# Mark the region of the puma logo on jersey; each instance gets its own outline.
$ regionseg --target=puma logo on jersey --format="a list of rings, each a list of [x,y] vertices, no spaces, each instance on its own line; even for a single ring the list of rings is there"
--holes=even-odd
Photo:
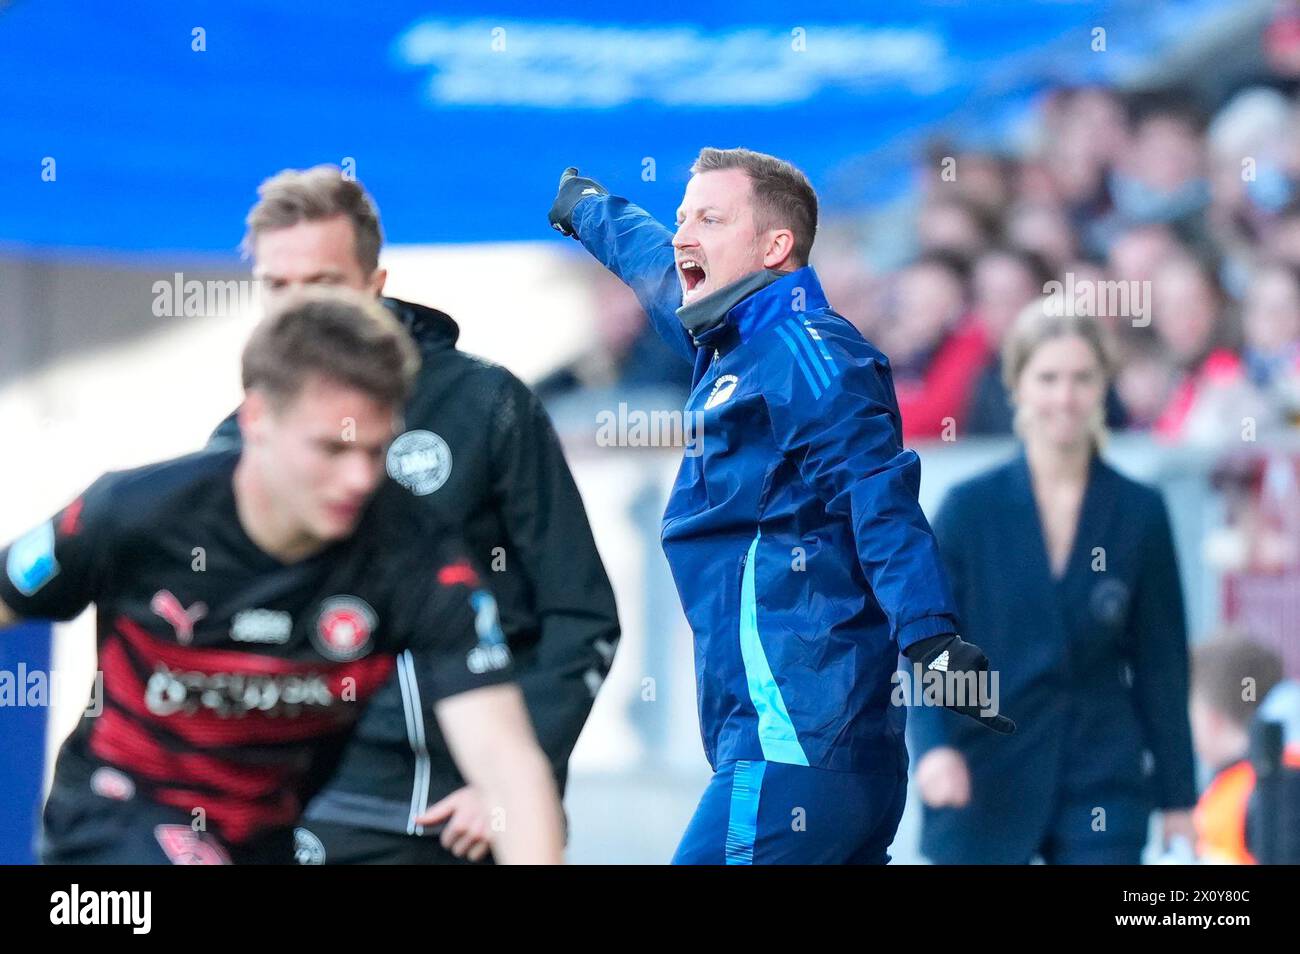
[[[178,643],[189,645],[193,639],[193,627],[208,614],[206,604],[199,602],[187,609],[170,591],[162,590],[154,595],[150,604],[151,610],[173,626]]]

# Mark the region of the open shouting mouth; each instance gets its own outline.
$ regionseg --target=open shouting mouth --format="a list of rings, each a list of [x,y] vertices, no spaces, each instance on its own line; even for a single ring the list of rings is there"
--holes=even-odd
[[[707,275],[705,268],[696,258],[684,257],[678,260],[677,265],[685,297],[690,295],[705,282]]]

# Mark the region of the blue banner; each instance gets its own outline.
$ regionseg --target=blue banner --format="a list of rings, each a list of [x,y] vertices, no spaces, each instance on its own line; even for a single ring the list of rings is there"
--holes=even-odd
[[[842,3],[813,0],[792,6],[770,0],[681,5],[522,0],[324,4],[306,0],[176,3],[141,0],[125,5],[59,0],[0,2],[0,247],[234,254],[257,183],[280,168],[330,162],[346,165],[379,198],[389,241],[404,243],[533,239],[546,237],[545,213],[561,168],[575,163],[617,189],[636,193],[659,215],[672,215],[694,154],[703,145],[745,145],[793,159],[811,175],[829,206],[850,207],[908,187],[908,166],[869,160],[881,146],[961,115],[976,135],[1002,128],[1045,82],[1119,77],[1187,33],[1195,17],[1225,6],[1223,0],[1168,0],[1160,4],[1117,2]]]

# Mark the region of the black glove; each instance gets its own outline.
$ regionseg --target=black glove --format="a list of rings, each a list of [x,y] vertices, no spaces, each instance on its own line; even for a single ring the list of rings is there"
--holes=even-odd
[[[977,646],[966,642],[956,635],[946,634],[923,639],[907,648],[905,655],[911,663],[920,665],[926,673],[932,671],[952,673],[960,677],[967,673],[986,673],[989,669],[989,662],[983,651]],[[1009,734],[1015,731],[1015,722],[1003,715],[983,716],[977,698],[974,705],[957,705],[955,698],[948,698],[945,692],[943,706],[974,719],[998,733]],[[968,676],[960,680],[965,685],[970,686],[972,681]],[[974,685],[979,685],[978,674]],[[954,678],[953,685],[959,681]]]
[[[608,190],[593,179],[580,176],[576,167],[567,167],[562,174],[556,198],[549,212],[548,220],[552,227],[567,236],[575,236],[572,221],[573,210],[581,199],[591,195],[608,195]]]

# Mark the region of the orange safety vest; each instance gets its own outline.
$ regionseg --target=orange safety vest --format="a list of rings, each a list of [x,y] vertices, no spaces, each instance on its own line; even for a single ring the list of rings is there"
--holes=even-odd
[[[1197,839],[1197,854],[1201,861],[1212,863],[1250,865],[1258,863],[1246,846],[1246,829],[1249,800],[1256,786],[1256,775],[1249,761],[1243,759],[1222,770],[1216,775],[1199,800],[1193,816]],[[1300,770],[1300,746],[1288,746],[1283,752],[1283,766]]]

